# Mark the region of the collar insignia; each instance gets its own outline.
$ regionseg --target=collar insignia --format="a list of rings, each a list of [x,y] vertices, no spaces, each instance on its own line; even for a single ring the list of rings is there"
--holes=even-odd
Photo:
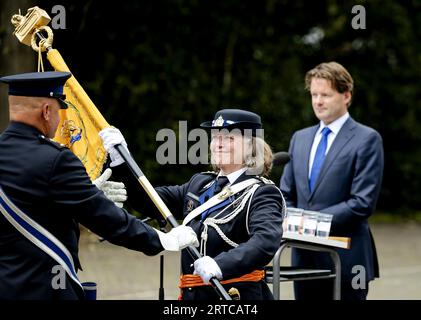
[[[223,200],[224,200],[231,196],[233,193],[230,187],[228,186],[227,186],[222,189],[222,190],[218,195],[218,199]]]

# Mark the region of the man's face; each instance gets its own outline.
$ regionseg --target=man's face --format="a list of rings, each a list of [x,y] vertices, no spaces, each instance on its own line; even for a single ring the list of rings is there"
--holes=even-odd
[[[310,88],[310,92],[312,101],[312,106],[315,114],[317,118],[327,125],[329,124],[343,115],[347,112],[348,107],[347,107],[351,99],[351,93],[349,92],[340,93],[336,90],[332,88],[330,81],[322,78],[313,78],[311,82]]]

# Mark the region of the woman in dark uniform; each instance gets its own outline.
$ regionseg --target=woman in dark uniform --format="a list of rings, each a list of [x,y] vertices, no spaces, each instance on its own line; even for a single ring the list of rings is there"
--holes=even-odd
[[[237,109],[225,109],[217,112],[213,121],[202,123],[201,127],[211,130],[210,152],[212,165],[215,171],[195,174],[189,181],[181,185],[173,186],[157,187],[156,191],[178,220],[184,219],[183,224],[190,226],[197,234],[200,244],[200,251],[203,257],[194,261],[186,250],[182,251],[181,263],[182,274],[180,278],[181,300],[219,300],[219,296],[209,284],[210,278],[215,277],[220,280],[227,291],[243,300],[272,299],[272,294],[264,280],[264,266],[270,262],[280,245],[282,234],[282,219],[285,205],[281,192],[271,181],[266,179],[272,165],[272,153],[269,146],[259,136],[262,126],[260,117],[254,113]],[[137,182],[130,179],[125,165],[119,165],[113,168],[127,184],[130,204],[141,212],[151,212],[151,208],[145,208],[146,201],[133,193],[133,188],[139,189]],[[126,143],[118,129],[106,129],[100,134],[113,162],[118,164],[122,162],[113,146],[119,143]]]

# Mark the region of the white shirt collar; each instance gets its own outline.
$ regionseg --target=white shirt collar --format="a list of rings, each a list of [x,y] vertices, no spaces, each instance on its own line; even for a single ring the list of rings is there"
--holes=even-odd
[[[350,116],[348,112],[347,111],[344,115],[333,121],[333,122],[326,126],[323,122],[324,121],[320,121],[320,126],[316,134],[318,134],[324,129],[322,128],[328,127],[336,136],[346,121]]]
[[[231,173],[225,176],[228,178],[230,184],[232,184],[248,169],[246,168],[242,168],[238,170]],[[217,177],[223,176],[220,171]]]

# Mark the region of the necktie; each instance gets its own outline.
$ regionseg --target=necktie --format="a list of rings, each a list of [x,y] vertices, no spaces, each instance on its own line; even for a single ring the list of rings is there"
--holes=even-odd
[[[229,183],[229,181],[227,177],[225,176],[221,176],[219,177],[218,177],[214,191],[214,195],[220,193],[223,188],[223,187]]]
[[[309,183],[310,193],[313,189],[316,181],[323,163],[325,156],[327,145],[327,140],[328,136],[331,132],[331,130],[327,127],[326,127],[321,131],[322,135],[322,136],[317,148],[310,175]]]
[[[215,187],[212,196],[217,194],[222,190],[224,186],[228,184],[229,182],[228,178],[225,176],[219,176],[215,183]],[[209,213],[209,209],[202,213],[202,221],[206,218]],[[209,196],[205,196],[204,201],[206,202],[209,198]]]

